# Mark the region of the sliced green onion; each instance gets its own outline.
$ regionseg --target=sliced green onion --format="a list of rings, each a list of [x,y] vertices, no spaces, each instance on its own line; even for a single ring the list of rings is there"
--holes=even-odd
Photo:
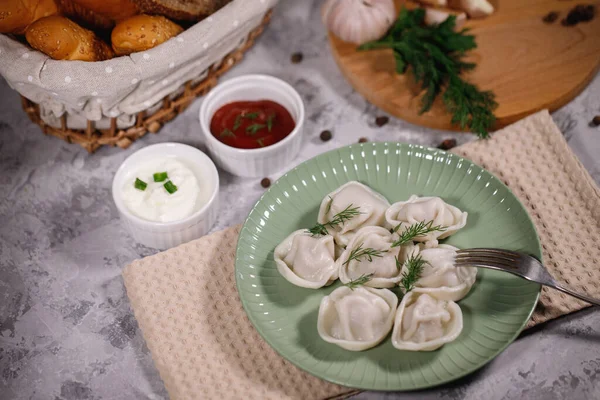
[[[257,112],[253,112],[251,113],[247,113],[243,115],[243,118],[249,119],[251,120],[256,119],[259,115],[259,113]]]
[[[261,129],[265,128],[267,126],[264,124],[255,124],[257,123],[247,126],[246,128],[246,132],[250,135],[252,136],[254,135]]]
[[[147,183],[143,181],[136,177],[135,184],[134,182],[134,187],[139,190],[143,191],[146,189],[147,185]]]
[[[164,187],[169,194],[173,194],[174,193],[178,190],[177,186],[172,183],[171,181],[167,181],[164,185]]]
[[[167,172],[156,172],[158,173],[154,173],[153,176],[154,182],[162,182],[169,178]]]
[[[271,132],[272,130],[273,123],[275,119],[275,114],[273,114],[269,116],[266,122],[267,122],[267,126],[268,132]]]

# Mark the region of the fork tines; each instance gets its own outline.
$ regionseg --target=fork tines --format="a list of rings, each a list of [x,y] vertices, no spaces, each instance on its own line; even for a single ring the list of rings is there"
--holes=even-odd
[[[507,268],[515,268],[520,257],[519,254],[510,251],[490,248],[471,248],[473,249],[458,250],[455,262],[455,266],[465,266],[482,264],[486,265],[490,264],[501,266]]]

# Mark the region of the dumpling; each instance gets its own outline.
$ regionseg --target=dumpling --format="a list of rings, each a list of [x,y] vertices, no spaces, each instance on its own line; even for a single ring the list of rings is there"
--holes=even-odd
[[[437,239],[441,239],[449,236],[465,226],[468,214],[451,205],[447,204],[440,197],[419,197],[413,194],[408,201],[394,203],[385,211],[386,226],[390,228],[394,228],[401,224],[400,228],[397,232],[400,234],[407,230],[410,226],[422,222],[426,223],[433,221],[432,226],[442,226],[447,228],[443,231],[434,231],[422,236],[415,237],[413,240],[419,242],[430,242],[429,245],[433,246],[437,245]]]
[[[330,295],[323,298],[320,304],[317,324],[318,332],[322,339],[351,351],[361,351],[374,347],[384,339],[392,329],[398,301],[397,296],[388,289],[377,289],[366,287],[359,287],[352,289],[345,287],[341,287],[334,290]]]
[[[397,310],[392,335],[392,343],[394,347],[401,350],[418,351],[430,351],[435,350],[447,343],[451,342],[457,338],[463,329],[462,313],[460,307],[454,302],[435,299],[427,294],[419,293],[419,289],[415,289],[405,295]]]
[[[274,257],[278,271],[284,278],[294,285],[302,287],[316,289],[330,284],[338,278],[338,269],[334,258],[335,254],[333,237],[329,235],[321,236],[312,236],[303,229],[295,231],[285,239],[275,248]]]
[[[426,261],[420,278],[414,286],[422,288],[420,292],[429,294],[439,300],[458,301],[467,295],[476,280],[477,268],[473,267],[455,267],[454,262],[458,248],[448,245],[438,245],[440,247],[424,249],[419,252],[422,259]]]
[[[396,257],[402,266],[407,258],[418,253],[419,248],[411,242],[402,246],[391,248],[392,243],[397,236],[384,228],[376,226],[371,226],[360,229],[353,238],[336,263],[339,269],[339,276],[342,283],[346,283],[359,278],[363,275],[373,274],[371,280],[364,285],[379,288],[395,287],[402,277],[402,267],[397,268]],[[365,254],[359,257],[355,256],[368,248],[377,251],[378,256]]]
[[[340,224],[331,227],[327,227],[328,231],[333,235],[335,240],[338,245],[345,247],[357,231],[362,227],[371,226],[383,225],[385,221],[384,215],[390,204],[385,197],[366,186],[356,181],[352,181],[343,185],[333,192],[324,198],[321,204],[318,217],[318,223],[324,224],[333,220],[337,214],[349,208],[353,208],[358,207],[359,214],[354,216]]]

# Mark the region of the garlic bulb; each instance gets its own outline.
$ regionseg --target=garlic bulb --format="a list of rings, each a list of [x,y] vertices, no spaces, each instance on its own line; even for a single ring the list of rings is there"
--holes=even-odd
[[[458,30],[463,26],[466,21],[467,17],[464,12],[451,12],[437,9],[427,8],[426,10],[424,22],[428,26],[440,24],[445,21],[448,17],[452,15],[456,16],[456,20],[455,29]]]
[[[479,18],[484,17],[490,15],[494,12],[494,8],[492,4],[486,0],[450,0],[450,7],[460,9],[466,12],[470,18]]]
[[[396,12],[393,0],[327,0],[324,4],[322,10],[322,18],[325,25],[328,29],[342,40],[360,45],[366,42],[381,38],[391,26],[396,18]]]

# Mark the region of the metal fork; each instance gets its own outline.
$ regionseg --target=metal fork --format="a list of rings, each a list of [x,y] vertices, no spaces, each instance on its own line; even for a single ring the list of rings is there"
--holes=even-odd
[[[521,277],[527,280],[551,287],[589,303],[600,306],[600,300],[596,299],[577,293],[558,284],[543,265],[542,263],[533,257],[526,254],[507,250],[490,248],[474,248],[470,249],[458,250],[455,262],[456,267],[480,267],[504,271],[508,272]]]

